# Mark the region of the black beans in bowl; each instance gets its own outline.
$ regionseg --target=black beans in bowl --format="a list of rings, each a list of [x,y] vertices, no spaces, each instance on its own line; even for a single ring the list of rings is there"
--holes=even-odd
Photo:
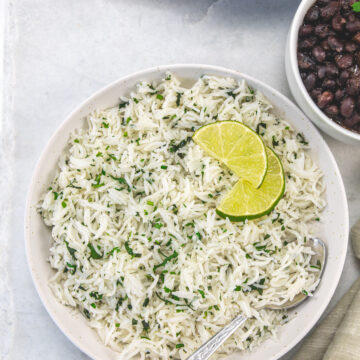
[[[317,0],[305,15],[303,23],[299,28],[297,56],[300,74],[306,89],[313,100],[322,111],[335,122],[348,129],[360,133],[360,12],[355,12],[353,8],[354,0]]]

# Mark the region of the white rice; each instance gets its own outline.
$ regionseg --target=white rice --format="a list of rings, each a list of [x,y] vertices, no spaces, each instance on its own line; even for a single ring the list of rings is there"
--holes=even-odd
[[[253,317],[226,342],[218,352],[218,356],[258,346],[265,339],[276,335],[279,326],[289,320],[286,311],[256,310],[267,304],[282,304],[303,290],[310,294],[317,282],[317,269],[311,268],[309,262],[312,253],[307,241],[316,229],[315,225],[324,207],[322,173],[307,153],[307,141],[283,119],[274,114],[272,106],[262,94],[249,88],[245,81],[206,76],[200,78],[190,89],[182,87],[178,79],[167,73],[161,83],[140,83],[128,99],[122,98],[120,107],[95,112],[87,118],[88,127],[73,134],[59,162],[59,171],[38,208],[46,224],[52,227],[53,242],[49,260],[56,273],[49,283],[54,293],[63,304],[77,307],[89,320],[89,324],[96,329],[103,342],[119,352],[119,359],[129,359],[138,355],[142,359],[184,359],[224,325],[241,312]],[[286,174],[286,190],[283,198],[271,214],[260,219],[243,223],[233,223],[218,217],[215,210],[220,199],[238,180],[223,166],[208,156],[190,139],[195,129],[210,122],[230,119],[242,122],[259,132],[265,141],[281,158]]]

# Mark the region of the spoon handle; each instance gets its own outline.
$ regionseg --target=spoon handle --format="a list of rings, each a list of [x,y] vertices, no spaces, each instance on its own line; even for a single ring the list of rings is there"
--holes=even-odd
[[[196,351],[189,357],[188,356],[187,360],[205,360],[209,358],[226,340],[229,337],[237,330],[239,326],[243,324],[247,319],[246,315],[239,315],[231,321],[228,325],[223,328],[213,336],[206,342]]]

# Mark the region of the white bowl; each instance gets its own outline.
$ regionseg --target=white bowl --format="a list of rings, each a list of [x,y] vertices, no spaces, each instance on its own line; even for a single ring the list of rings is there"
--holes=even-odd
[[[346,129],[336,123],[320,110],[308,93],[302,81],[298,67],[297,54],[298,31],[308,10],[315,2],[315,0],[302,0],[302,1],[298,8],[294,17],[288,34],[285,55],[285,65],[286,73],[290,89],[297,103],[309,118],[321,129],[329,135],[341,141],[352,144],[360,144],[360,134]]]
[[[66,146],[70,132],[84,125],[84,117],[95,109],[112,107],[118,104],[120,95],[128,94],[135,84],[143,80],[151,81],[160,79],[166,71],[170,71],[185,81],[194,81],[203,74],[232,77],[236,79],[244,79],[253,87],[260,90],[275,106],[278,111],[291,122],[298,131],[303,132],[311,146],[311,155],[323,171],[325,184],[327,188],[326,197],[328,205],[322,216],[317,235],[328,243],[328,262],[320,285],[314,296],[294,310],[295,318],[279,329],[279,338],[275,340],[268,340],[251,353],[230,355],[227,359],[268,360],[278,359],[292,348],[310,331],[326,308],[336,289],[344,264],[348,240],[348,209],[345,191],[339,170],[332,154],[317,130],[298,108],[285,97],[275,90],[259,81],[238,72],[219,67],[203,65],[172,65],[154,68],[136,73],[118,80],[94,94],[69,115],[48,142],[37,164],[28,193],[25,218],[25,230],[27,258],[34,283],[41,299],[48,312],[57,325],[70,340],[85,353],[94,359],[108,360],[117,358],[117,353],[102,344],[95,331],[89,327],[86,319],[79,312],[64,306],[58,302],[48,286],[48,280],[53,273],[48,263],[49,247],[52,240],[50,229],[46,227],[36,210],[36,205],[54,175],[59,156]]]

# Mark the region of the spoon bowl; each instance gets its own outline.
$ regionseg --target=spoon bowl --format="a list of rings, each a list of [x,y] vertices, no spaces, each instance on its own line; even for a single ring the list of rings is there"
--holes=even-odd
[[[320,268],[319,279],[321,278],[326,262],[326,248],[325,244],[321,239],[317,238],[310,238],[310,245],[314,253],[314,254],[311,258],[310,262],[311,266]],[[263,307],[265,308],[275,310],[290,309],[297,306],[307,299],[309,298],[305,293],[301,292],[294,297],[290,302],[290,300],[280,305],[274,305],[270,304]]]
[[[248,318],[248,317],[242,314],[231,321],[229,324],[219,331],[190,356],[186,360],[206,360],[242,325]],[[326,247],[324,242],[318,238],[310,238],[310,245],[314,253],[310,260],[310,266],[319,269],[319,279],[316,285],[318,287],[326,262]],[[267,305],[262,308],[274,310],[282,310],[294,308],[306,300],[308,297],[306,293],[303,292],[298,294],[292,299],[280,305]]]

